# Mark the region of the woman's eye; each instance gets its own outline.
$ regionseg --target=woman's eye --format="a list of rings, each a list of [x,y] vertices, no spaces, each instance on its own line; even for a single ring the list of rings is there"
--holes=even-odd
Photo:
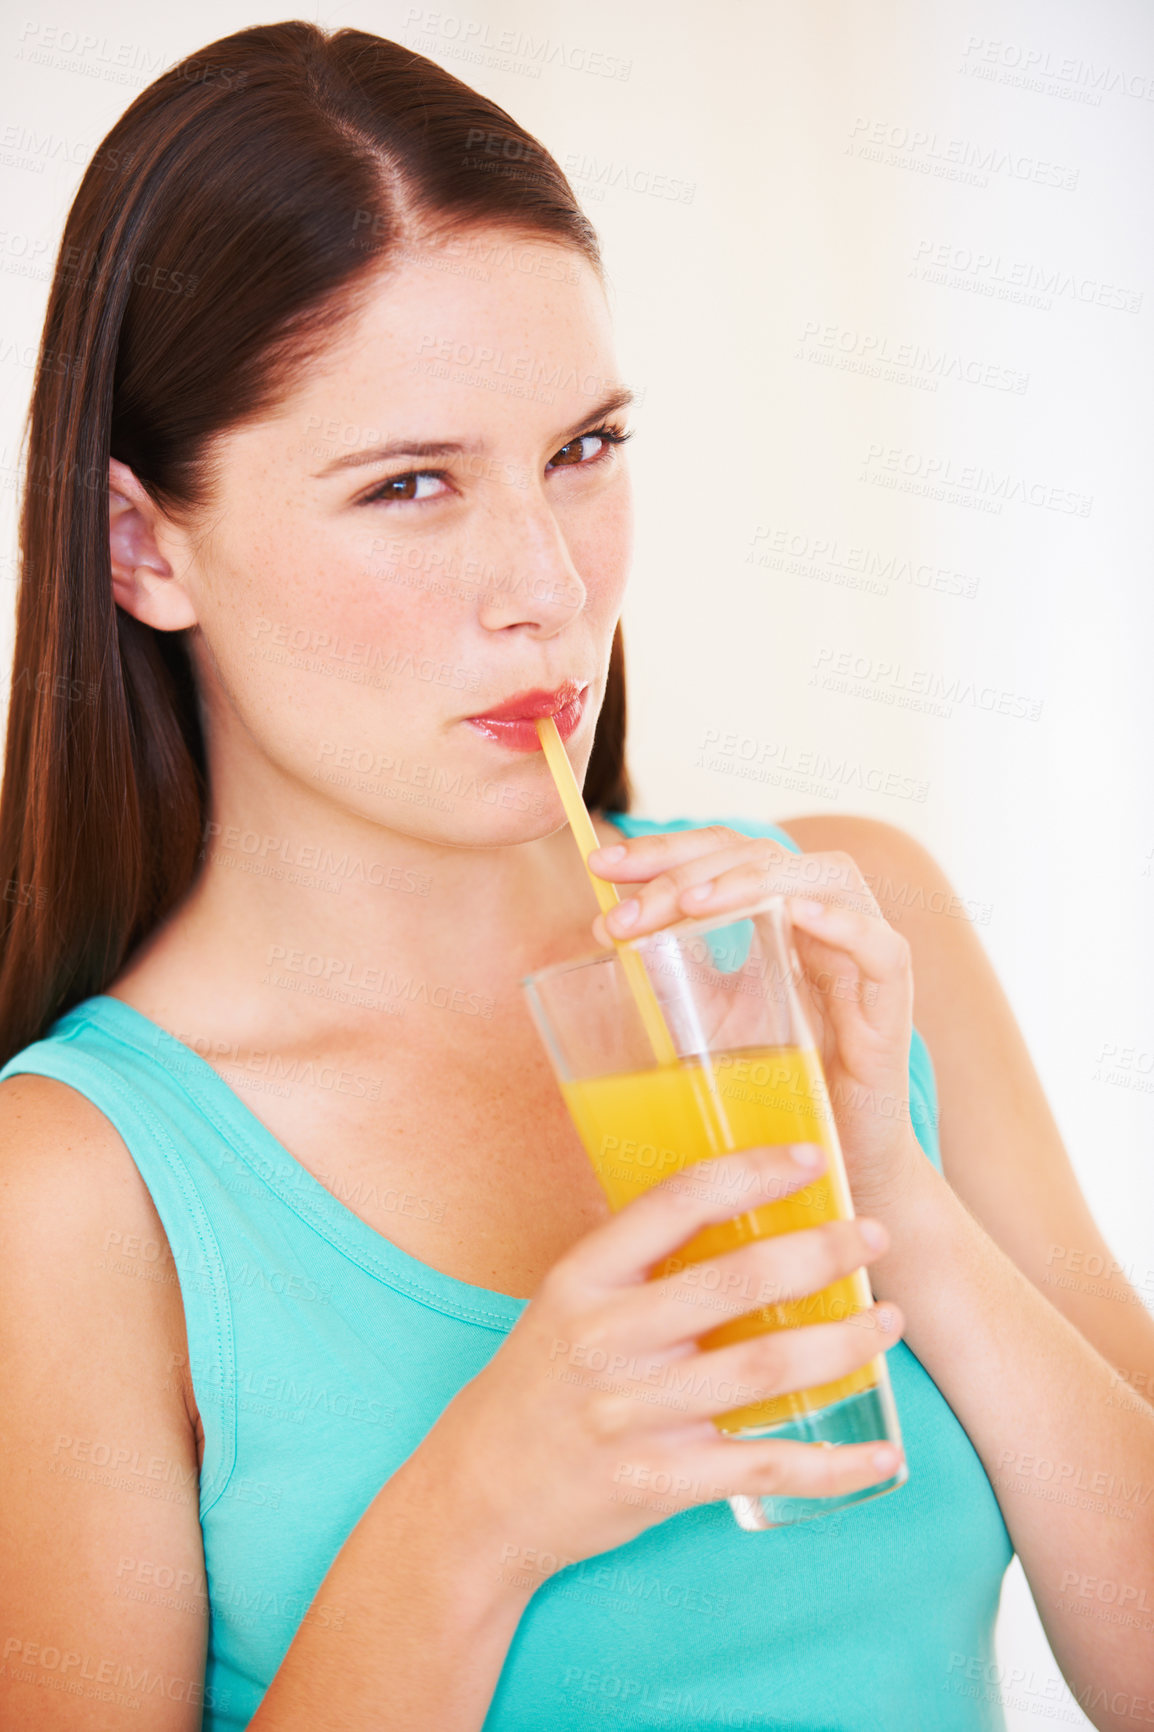
[[[583,435],[568,442],[550,461],[546,466],[547,471],[556,467],[577,466],[597,460],[608,453],[612,443],[617,443],[606,433],[596,432]]]
[[[388,478],[361,499],[361,504],[420,502],[452,491],[443,474],[436,472],[412,472]],[[613,446],[624,443],[632,434],[604,426],[574,438],[558,451],[546,466],[546,473],[558,467],[589,467],[609,456]]]
[[[436,496],[436,488],[444,486],[442,477],[432,472],[416,472],[388,479],[364,498],[364,503],[393,500],[402,502],[423,499]]]

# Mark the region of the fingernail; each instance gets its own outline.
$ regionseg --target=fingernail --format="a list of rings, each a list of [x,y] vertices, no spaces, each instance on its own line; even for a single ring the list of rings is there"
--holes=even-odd
[[[885,1446],[874,1451],[872,1458],[872,1466],[881,1471],[891,1471],[897,1468],[899,1457],[896,1449],[891,1446]]]
[[[715,887],[714,881],[708,881],[686,890],[683,894],[682,901],[702,903],[712,895]]]
[[[601,865],[610,865],[618,863],[626,857],[627,851],[626,847],[622,845],[600,846],[591,852],[590,858],[596,855]]]
[[[861,1234],[868,1246],[874,1249],[883,1249],[887,1243],[889,1237],[881,1224],[872,1220],[860,1220],[859,1225]]]
[[[824,903],[808,899],[796,899],[791,902],[791,909],[800,919],[815,921],[821,918],[827,910]]]
[[[640,914],[640,902],[635,898],[628,898],[621,902],[606,915],[606,922],[618,931],[626,929],[634,924]]]
[[[895,1331],[897,1327],[897,1314],[890,1306],[882,1306],[876,1312],[879,1329],[887,1333]]]
[[[815,1170],[824,1163],[824,1152],[815,1145],[799,1144],[790,1146],[790,1157],[794,1164],[808,1170]]]

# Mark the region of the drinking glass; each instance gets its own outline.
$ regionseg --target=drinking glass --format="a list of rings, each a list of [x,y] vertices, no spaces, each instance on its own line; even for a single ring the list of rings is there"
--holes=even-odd
[[[685,920],[601,952],[543,968],[520,983],[574,1123],[613,1210],[690,1164],[746,1147],[812,1142],[824,1148],[827,1164],[815,1180],[782,1199],[743,1209],[735,1188],[733,1219],[708,1226],[649,1272],[652,1280],[757,1239],[853,1216],[853,1206],[823,1069],[798,989],[802,978],[783,896],[774,895],[720,916]],[[881,1352],[861,1368],[822,1385],[741,1402],[713,1417],[718,1429],[736,1439],[783,1438],[825,1445],[902,1440],[885,1357]],[[865,1267],[800,1299],[740,1306],[740,1293],[699,1289],[698,1299],[728,1316],[697,1339],[702,1350],[721,1346],[762,1332],[851,1317],[873,1305]],[[753,1531],[802,1521],[894,1490],[908,1478],[904,1458],[898,1471],[864,1488],[829,1497],[735,1496],[727,1499],[740,1526]],[[654,1038],[654,998],[671,1043],[661,1063]],[[645,978],[638,987],[638,962],[622,963],[627,948],[639,959]],[[678,1378],[676,1362],[668,1368],[672,1387]]]

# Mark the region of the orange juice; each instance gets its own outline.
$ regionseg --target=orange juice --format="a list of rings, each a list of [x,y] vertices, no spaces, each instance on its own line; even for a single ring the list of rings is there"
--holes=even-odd
[[[756,1239],[849,1217],[853,1211],[837,1148],[835,1128],[817,1053],[794,1046],[723,1051],[686,1058],[658,1068],[567,1082],[561,1085],[572,1118],[614,1210],[685,1166],[747,1146],[813,1142],[825,1148],[828,1164],[817,1179],[780,1200],[741,1211],[741,1191],[734,1189],[734,1218],[702,1229],[675,1254],[652,1268],[651,1280]],[[865,1268],[799,1300],[760,1305],[704,1333],[697,1344],[705,1350],[770,1330],[843,1319],[873,1303]],[[874,1362],[829,1383],[751,1403],[715,1416],[716,1425],[725,1432],[780,1424],[877,1386]],[[725,1308],[732,1311],[734,1295],[731,1291]]]

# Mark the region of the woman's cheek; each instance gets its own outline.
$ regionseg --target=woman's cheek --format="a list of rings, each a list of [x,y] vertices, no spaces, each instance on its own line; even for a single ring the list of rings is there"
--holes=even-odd
[[[264,559],[235,567],[236,583],[219,587],[203,611],[197,653],[202,692],[213,709],[225,702],[257,737],[280,733],[286,744],[302,729],[352,732],[402,723],[406,700],[422,709],[421,695],[433,681],[403,678],[406,668],[421,669],[435,646],[438,660],[455,664],[452,627],[427,594],[367,574],[347,554],[339,564],[332,551],[304,543],[293,551],[266,548]]]
[[[616,617],[628,578],[633,542],[633,514],[631,490],[626,474],[614,478],[613,484],[572,514],[569,521],[562,524],[575,568],[581,576],[592,606]]]

